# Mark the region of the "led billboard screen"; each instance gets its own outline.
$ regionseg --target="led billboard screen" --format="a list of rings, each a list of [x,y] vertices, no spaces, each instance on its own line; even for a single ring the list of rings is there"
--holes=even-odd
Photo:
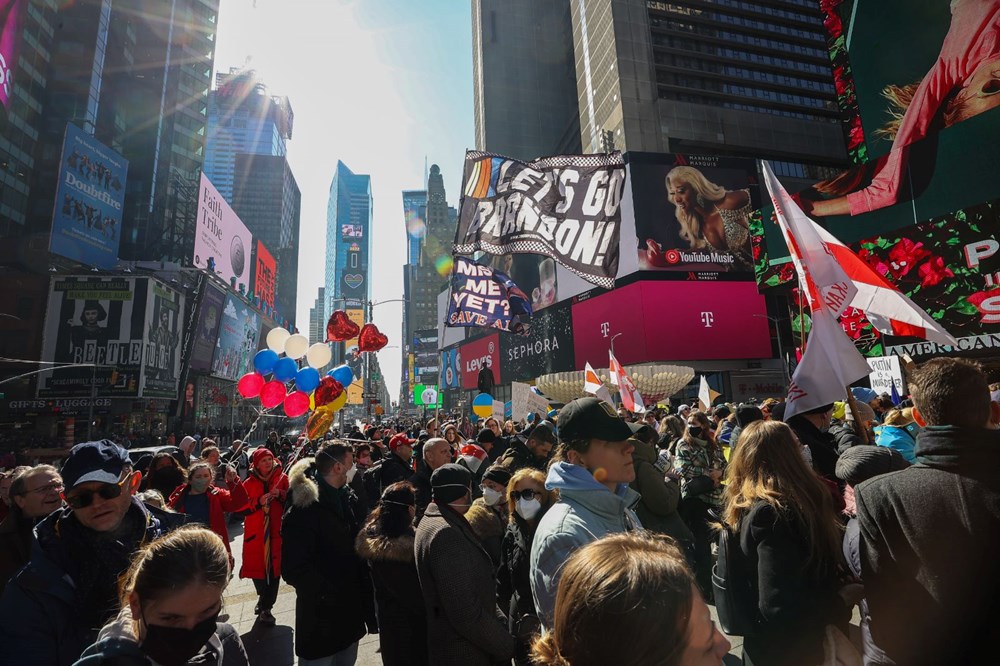
[[[233,294],[227,294],[216,344],[211,373],[220,379],[237,380],[252,369],[252,360],[258,348],[258,338],[260,330],[260,316],[241,299]]]
[[[225,200],[203,173],[201,176],[198,209],[198,222],[196,232],[193,258],[195,267],[208,270],[209,268],[236,287],[243,285],[244,289],[250,289],[250,274],[252,237],[247,228]]]
[[[275,303],[277,264],[274,258],[261,241],[257,240],[255,244],[255,265],[253,293],[260,298],[260,302],[273,309]]]

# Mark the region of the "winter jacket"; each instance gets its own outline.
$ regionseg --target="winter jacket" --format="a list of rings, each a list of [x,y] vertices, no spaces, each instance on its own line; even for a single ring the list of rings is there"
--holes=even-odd
[[[534,533],[528,523],[516,515],[514,520],[508,524],[501,546],[501,559],[497,574],[497,599],[499,607],[506,615],[508,630],[519,640],[514,662],[519,666],[530,666],[530,647],[534,636],[541,628],[535,608],[531,590],[530,563],[530,553],[532,540]]]
[[[429,662],[435,666],[490,666],[509,663],[515,648],[515,639],[507,632],[505,619],[497,607],[493,564],[469,525],[461,515],[449,508],[442,508],[432,501],[416,531],[415,554],[418,574],[428,619]]]
[[[859,603],[860,623],[860,630],[862,642],[862,655],[865,666],[889,665],[893,663],[876,644],[872,635],[870,610],[866,599],[862,599]],[[856,516],[848,521],[843,542],[843,553],[848,567],[855,577],[861,579],[862,574],[861,565],[861,540],[860,527]]]
[[[413,473],[413,469],[397,455],[392,453],[376,461],[375,452],[382,453],[376,445],[372,450],[374,464],[362,473],[360,471],[356,477],[361,477],[361,484],[365,489],[368,510],[374,509],[385,489],[396,482],[407,480]]]
[[[296,462],[289,472],[289,496],[282,526],[282,578],[296,589],[295,653],[299,658],[310,659],[324,658],[346,649],[365,635],[362,564],[354,551],[354,541],[359,529],[357,499],[347,486],[336,491],[328,486],[321,490],[318,483],[326,483],[318,475],[313,457]],[[337,498],[339,506],[320,498],[323,493]]]
[[[376,526],[369,526],[370,532],[361,531],[356,540],[356,551],[359,557],[368,562],[376,596],[379,628],[380,654],[384,666],[428,666],[427,621],[425,607],[415,564],[414,541],[415,534],[412,530],[396,538],[390,538],[373,530]]]
[[[162,495],[165,501],[169,499],[177,488],[184,484],[185,480],[184,473],[179,469],[171,465],[151,472],[142,479],[141,490],[145,490],[149,489],[156,490]]]
[[[675,469],[681,476],[681,489],[684,498],[696,498],[717,509],[722,506],[722,496],[724,489],[721,485],[716,485],[709,475],[710,470],[725,470],[727,464],[720,446],[711,446],[707,439],[693,438],[689,441],[683,437],[677,441],[676,457],[674,463]]]
[[[901,665],[991,663],[1000,637],[1000,595],[1000,575],[996,566],[1000,558],[1000,431],[950,426],[928,426],[917,437],[916,464],[904,470],[875,477],[855,487],[857,515],[861,536],[861,567],[874,641],[892,660]]]
[[[52,666],[68,666],[78,659],[84,649],[95,641],[99,627],[84,626],[80,619],[79,606],[74,579],[75,559],[72,553],[80,548],[79,544],[69,544],[71,530],[61,529],[66,521],[74,520],[71,508],[64,508],[46,517],[35,527],[30,562],[9,581],[0,601],[0,643],[5,646],[0,652],[0,666],[22,666],[29,664]],[[170,513],[145,505],[133,497],[130,511],[139,512],[145,528],[142,541],[147,543],[186,522],[184,515]]]
[[[480,497],[473,501],[472,505],[464,516],[483,547],[489,555],[495,569],[500,564],[501,546],[505,530],[505,522],[502,516],[495,510],[487,506]]]
[[[423,461],[419,461],[416,472],[409,477],[409,483],[413,485],[415,490],[415,508],[416,512],[415,519],[415,525],[418,525],[428,505],[430,504],[432,495],[432,488],[430,480],[431,471]]]
[[[229,490],[211,486],[207,489],[209,512],[209,523],[208,527],[222,538],[228,553],[230,550],[230,542],[225,513],[240,511],[248,507],[247,491],[237,480],[227,486]],[[186,483],[176,489],[169,499],[168,506],[179,513],[184,513],[184,503],[190,491],[190,485]]]
[[[848,423],[840,421],[834,420],[831,425],[828,431],[829,435],[833,438],[838,456],[854,446],[864,445],[864,441],[855,432],[852,426]]]
[[[21,567],[29,561],[33,536],[32,531],[32,520],[21,517],[19,513],[10,512],[0,524],[0,595],[7,583]]]
[[[802,415],[796,415],[787,421],[787,425],[794,431],[801,443],[809,448],[812,456],[813,468],[823,477],[835,483],[841,484],[835,474],[836,463],[839,456],[836,442],[831,434],[822,432],[810,421]]]
[[[902,427],[887,425],[875,426],[876,442],[877,445],[897,450],[909,463],[916,463],[916,456],[915,452],[916,444],[914,437],[906,427]]]
[[[546,468],[546,461],[538,459],[530,450],[522,439],[517,437],[512,437],[509,447],[497,460],[497,464],[503,467],[513,475],[517,471],[524,468],[530,468],[539,470],[544,472]]]
[[[244,520],[244,531],[242,564],[239,574],[240,578],[264,580],[268,577],[268,566],[264,560],[265,533],[264,529],[265,517],[269,523],[268,532],[270,536],[270,575],[275,578],[281,576],[281,531],[282,519],[289,482],[279,463],[275,460],[275,467],[266,482],[252,470],[248,477],[241,484],[248,498],[248,513]],[[267,509],[261,505],[261,497],[272,491],[277,491],[278,495],[268,503]]]
[[[539,522],[531,547],[530,557],[531,585],[535,607],[544,626],[551,627],[557,588],[563,565],[572,553],[581,547],[606,535],[641,528],[641,524],[633,509],[640,499],[638,493],[621,483],[614,493],[594,479],[593,475],[584,467],[566,462],[556,462],[549,469],[545,485],[548,490],[559,490],[560,498],[546,513]]]
[[[659,454],[653,445],[633,438],[630,442],[634,445],[633,460],[636,478],[628,485],[642,497],[634,509],[645,529],[666,534],[681,542],[693,543],[693,535],[678,513],[678,507],[680,500],[680,486],[673,480],[667,481],[656,465]]]
[[[108,624],[100,631],[97,642],[86,649],[74,666],[158,666],[158,664],[144,654],[137,642],[132,629],[133,619],[128,609],[124,609],[114,621]],[[186,662],[186,666],[249,666],[249,660],[244,646],[236,629],[228,624],[219,622],[216,631],[199,653]]]
[[[831,623],[846,629],[850,614],[838,594],[836,570],[820,577],[803,569],[809,552],[809,541],[805,526],[798,523],[791,515],[779,512],[767,502],[757,501],[740,521],[740,554],[731,573],[733,579],[749,581],[753,596],[757,601],[757,624],[755,630],[744,639],[744,650],[755,664],[799,666],[803,664],[820,664],[823,660],[825,627]]]

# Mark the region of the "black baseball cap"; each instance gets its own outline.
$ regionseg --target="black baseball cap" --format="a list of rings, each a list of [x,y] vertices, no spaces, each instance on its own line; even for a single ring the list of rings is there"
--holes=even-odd
[[[639,437],[642,432],[648,436],[648,433],[655,432],[649,424],[644,422],[634,422],[626,424],[632,432],[632,436]]]
[[[632,430],[610,405],[603,401],[593,397],[577,398],[566,404],[560,411],[557,420],[560,438],[564,441],[569,440],[577,440],[600,439],[608,441],[625,441],[633,435]]]
[[[125,467],[132,465],[127,450],[109,439],[78,444],[71,449],[70,453],[61,470],[61,475],[66,492],[83,483],[96,481],[102,483],[117,484]]]

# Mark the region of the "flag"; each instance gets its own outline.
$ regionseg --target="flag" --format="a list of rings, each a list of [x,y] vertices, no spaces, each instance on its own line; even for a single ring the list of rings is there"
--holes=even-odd
[[[471,443],[467,443],[460,448],[459,460],[464,463],[467,468],[475,475],[482,464],[487,458],[487,452],[483,448],[476,444]]]
[[[530,298],[505,274],[466,258],[457,257],[454,263],[448,309],[445,325],[451,327],[478,327],[498,329],[524,335],[528,333],[529,320],[532,313]]]
[[[622,405],[630,412],[635,413],[640,413],[645,411],[644,404],[640,393],[626,373],[624,369],[609,349],[610,365],[610,373],[613,378],[612,383],[618,386],[622,401]]]
[[[713,402],[717,398],[722,394],[710,388],[706,378],[703,374],[700,382],[699,397],[700,407],[701,411],[706,412],[710,409]]]
[[[894,380],[891,386],[891,391],[890,396],[894,406],[898,407],[902,400]]]
[[[586,363],[585,376],[584,391],[612,405],[615,403],[609,390],[605,387],[593,368],[589,363]]]

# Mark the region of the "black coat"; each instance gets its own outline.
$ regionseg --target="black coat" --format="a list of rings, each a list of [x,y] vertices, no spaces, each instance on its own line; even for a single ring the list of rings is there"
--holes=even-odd
[[[361,558],[367,561],[370,568],[377,602],[380,631],[380,653],[384,666],[428,666],[426,613],[416,568],[414,552],[414,532],[395,538],[390,538],[377,532],[359,534],[356,543],[356,551]]]
[[[417,530],[415,544],[416,563],[428,619],[428,635],[430,662],[436,666],[493,666],[497,664],[508,664],[515,650],[515,639],[507,632],[505,619],[497,607],[493,564],[465,519],[449,508],[440,509],[436,503],[430,503]]]
[[[413,473],[413,468],[402,460],[399,456],[393,453],[384,459],[381,463],[380,481],[381,485],[379,495],[390,485],[397,482],[407,480]],[[379,498],[372,498],[375,502]]]
[[[872,478],[854,488],[861,536],[861,565],[874,642],[900,665],[993,663],[1000,638],[1000,568],[1000,431],[931,425],[918,434],[916,450],[917,463],[904,470]]]
[[[521,469],[526,468],[536,469],[544,472],[546,468],[546,461],[537,458],[520,438],[513,438],[508,449],[500,457],[497,464],[503,467],[512,474]]]
[[[834,440],[838,456],[854,446],[863,445],[865,442],[856,434],[851,426],[844,422],[834,421],[829,428],[829,434]]]
[[[540,631],[540,624],[534,604],[530,581],[530,554],[533,532],[525,521],[518,516],[515,521],[508,524],[501,546],[501,557],[497,575],[497,599],[500,609],[507,614],[509,631],[519,640],[515,660],[518,666],[531,664],[529,656],[533,634]]]
[[[411,475],[408,480],[415,487],[415,507],[416,511],[415,524],[419,524],[426,509],[431,502],[432,494],[432,488],[430,480],[431,471],[422,460],[418,465],[416,472]]]
[[[841,484],[835,473],[836,464],[839,456],[836,442],[831,434],[822,432],[811,422],[802,415],[796,415],[787,421],[787,425],[794,431],[801,443],[810,449],[813,461],[813,466],[819,475],[836,483]]]
[[[824,654],[824,629],[831,623],[846,628],[850,614],[838,594],[838,583],[835,570],[824,576],[807,573],[803,566],[808,556],[809,544],[805,528],[788,515],[779,512],[766,502],[757,501],[740,522],[740,553],[733,569],[733,578],[749,580],[753,596],[757,601],[757,628],[744,640],[744,652],[755,665],[797,666],[822,663]]]
[[[29,561],[33,537],[32,532],[32,521],[21,516],[20,512],[12,511],[0,524],[0,595],[9,579]]]
[[[315,470],[313,458],[306,458],[295,464],[289,472],[289,498],[282,522],[282,578],[296,590],[295,654],[300,658],[318,659],[332,655],[345,649],[365,635],[365,598],[363,565],[355,552],[354,543],[358,530],[357,497],[347,488],[347,505],[338,511],[320,500],[319,483],[313,476]]]

